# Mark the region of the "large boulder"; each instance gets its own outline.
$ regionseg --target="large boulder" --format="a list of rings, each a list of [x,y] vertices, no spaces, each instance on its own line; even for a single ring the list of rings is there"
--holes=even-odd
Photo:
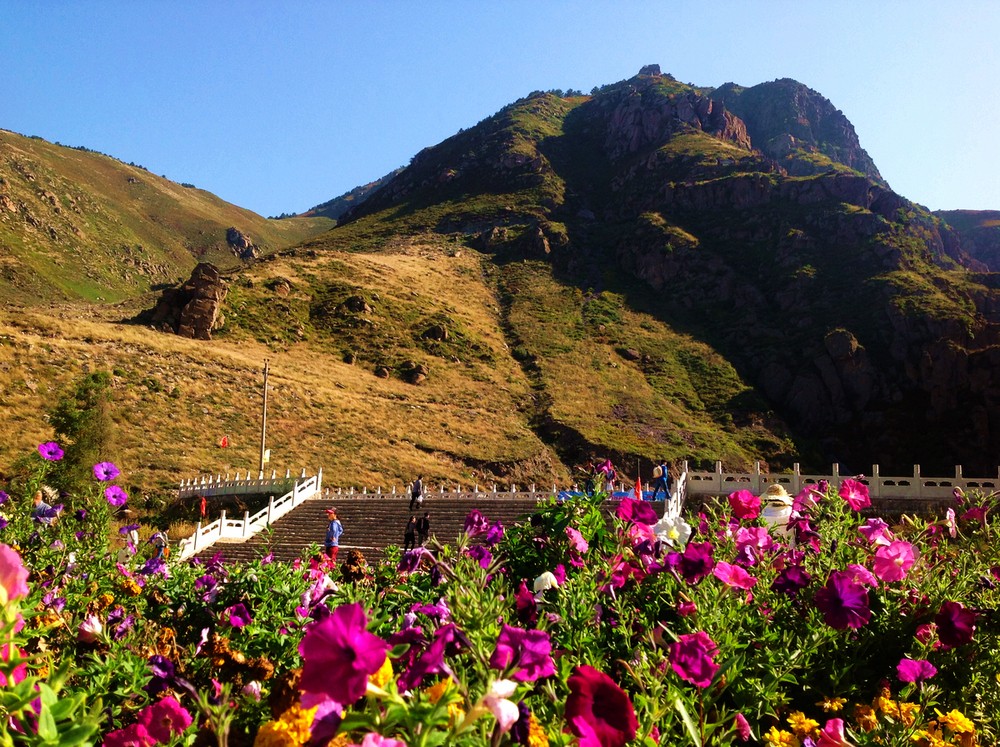
[[[181,286],[164,290],[158,303],[148,315],[148,321],[155,327],[163,331],[194,339],[211,339],[211,333],[224,323],[222,305],[228,291],[228,287],[218,268],[208,263],[200,263],[195,268],[190,278]]]

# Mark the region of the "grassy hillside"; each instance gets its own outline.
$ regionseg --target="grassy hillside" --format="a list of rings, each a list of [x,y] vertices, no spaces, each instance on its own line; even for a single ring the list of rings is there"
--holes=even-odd
[[[269,220],[189,185],[185,186],[95,152],[61,146],[0,130],[0,299],[21,303],[68,300],[117,301],[187,276],[199,259],[233,267],[239,262],[226,243],[228,227],[238,228],[265,252],[288,246],[334,225],[326,218]]]

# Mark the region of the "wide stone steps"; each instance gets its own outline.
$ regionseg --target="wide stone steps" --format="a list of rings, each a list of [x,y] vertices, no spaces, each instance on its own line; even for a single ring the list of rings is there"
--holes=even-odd
[[[411,513],[408,509],[409,497],[356,497],[338,496],[333,498],[315,498],[306,501],[263,531],[245,541],[220,540],[194,556],[204,560],[220,553],[227,562],[246,562],[272,554],[275,560],[286,561],[307,557],[310,547],[316,544],[321,552],[327,525],[326,508],[335,507],[345,530],[340,542],[340,560],[352,549],[359,549],[370,563],[379,562],[386,546],[403,544],[405,526]],[[426,512],[430,514],[431,527],[430,534],[443,544],[453,543],[463,529],[466,518],[471,510],[479,509],[491,524],[498,520],[506,527],[528,516],[536,507],[536,501],[530,498],[498,498],[436,497],[425,499],[424,506],[411,512],[419,518]],[[617,508],[619,501],[605,501],[604,510],[610,514]],[[658,515],[662,515],[664,503],[651,503]]]

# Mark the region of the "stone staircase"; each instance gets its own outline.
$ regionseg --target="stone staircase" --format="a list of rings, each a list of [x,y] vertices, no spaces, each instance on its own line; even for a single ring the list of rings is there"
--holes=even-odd
[[[402,546],[405,526],[410,514],[406,496],[339,496],[309,499],[273,524],[269,528],[245,541],[219,540],[194,556],[204,561],[220,553],[227,562],[248,562],[272,553],[275,560],[288,562],[305,555],[310,545],[317,544],[322,548],[327,522],[325,510],[334,506],[345,529],[341,541],[340,561],[350,549],[359,549],[370,563],[379,562],[385,548],[390,545]],[[453,543],[463,528],[466,517],[472,509],[479,509],[491,524],[496,520],[508,526],[530,514],[536,506],[535,499],[524,497],[432,497],[425,499],[423,508],[413,511],[419,518],[425,511],[430,513],[431,535],[443,544]],[[619,500],[605,501],[603,509],[609,514],[617,509]],[[664,502],[651,503],[659,515],[663,514]]]

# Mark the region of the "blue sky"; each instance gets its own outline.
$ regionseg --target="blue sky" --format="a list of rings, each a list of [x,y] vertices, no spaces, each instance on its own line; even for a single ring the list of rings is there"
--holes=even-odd
[[[70,145],[83,145],[216,193],[222,198],[265,215],[305,210],[407,163],[416,152],[470,126],[535,89],[584,89],[632,77],[645,64],[655,63],[682,81],[708,87],[731,81],[747,86],[787,76],[821,92],[848,116],[883,176],[897,192],[932,209],[1000,209],[1000,85],[1000,2],[847,1],[585,2],[540,1],[254,2],[3,0],[0,5],[0,127]]]

